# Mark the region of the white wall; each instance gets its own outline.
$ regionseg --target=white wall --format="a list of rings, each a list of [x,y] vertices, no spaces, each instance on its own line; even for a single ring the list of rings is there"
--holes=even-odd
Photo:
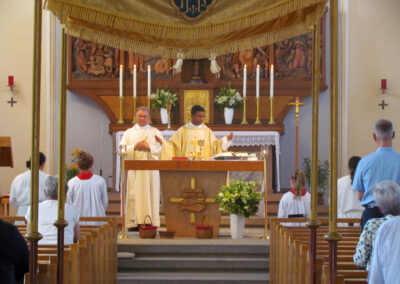
[[[342,168],[344,168],[348,158],[353,155],[364,156],[376,150],[376,146],[372,138],[374,123],[381,118],[386,118],[392,121],[396,132],[400,134],[400,55],[399,51],[400,41],[400,1],[394,0],[377,1],[373,0],[342,0],[343,29],[342,78],[344,82],[342,86],[343,100],[343,123],[342,127],[343,133],[342,143],[344,147],[342,154]],[[380,81],[383,77],[387,79],[388,95],[379,96]],[[383,110],[377,105],[383,98],[390,105]],[[400,137],[394,139],[394,149],[400,152]]]
[[[12,151],[14,164],[14,168],[0,168],[0,194],[5,194],[9,192],[12,179],[18,174],[25,171],[25,161],[29,159],[31,151],[32,78],[33,46],[33,6],[34,2],[29,0],[20,0],[16,1],[0,1],[0,60],[1,64],[0,71],[0,136],[10,136],[12,143]],[[47,72],[47,56],[48,52],[47,48],[48,40],[45,35],[45,29],[43,29],[42,56],[42,84],[41,99],[40,150],[47,155],[48,138],[48,132],[46,128],[46,124],[48,120],[48,105]],[[13,75],[16,86],[15,100],[18,102],[12,107],[7,102],[11,97],[6,87],[9,74]],[[43,16],[44,25],[47,25],[46,11]]]

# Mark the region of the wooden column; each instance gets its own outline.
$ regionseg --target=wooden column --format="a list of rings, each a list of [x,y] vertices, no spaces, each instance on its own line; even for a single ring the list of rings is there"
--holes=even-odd
[[[317,284],[316,273],[316,260],[317,248],[316,244],[317,240],[317,229],[321,224],[317,221],[317,217],[318,179],[317,181],[318,175],[318,126],[319,104],[320,71],[320,28],[319,21],[313,26],[313,62],[312,107],[312,138],[311,161],[311,206],[310,219],[307,224],[310,229],[310,278],[312,284]]]
[[[39,167],[40,117],[40,106],[41,60],[41,41],[42,19],[42,0],[35,0],[34,11],[34,41],[33,64],[33,75],[32,98],[32,126],[31,161],[31,178],[30,223],[29,232],[26,237],[30,243],[29,268],[31,283],[36,284],[38,281],[37,273],[38,267],[37,258],[38,250],[37,252],[38,241],[43,237],[38,231],[38,191]]]
[[[329,241],[329,253],[330,283],[336,283],[337,275],[337,243],[341,240],[341,236],[337,231],[337,180],[338,140],[338,57],[338,0],[331,0],[330,4],[330,83],[330,136],[331,140],[330,145],[330,168],[329,205],[329,232],[324,238]]]

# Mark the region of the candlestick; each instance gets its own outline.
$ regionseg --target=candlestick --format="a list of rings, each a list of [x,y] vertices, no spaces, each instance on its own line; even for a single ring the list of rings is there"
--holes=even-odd
[[[273,113],[273,105],[274,97],[272,97],[274,96],[270,97],[270,118],[268,124],[275,124]]]
[[[148,89],[147,91],[149,92],[147,94],[149,98],[151,94],[151,69],[149,64],[147,70],[147,75],[148,75],[147,77]]]
[[[137,94],[137,76],[136,78],[137,73],[137,69],[136,65],[134,65],[133,72],[133,98],[136,98]]]
[[[246,91],[247,75],[247,67],[245,63],[243,71],[243,98],[246,98]]]
[[[124,124],[123,115],[123,98],[124,100],[123,96],[120,96],[119,99],[119,119],[117,123],[120,124]]]
[[[259,70],[259,65],[257,65],[256,74],[256,98],[259,98],[259,75],[260,77]]]
[[[241,124],[248,124],[246,116],[246,101],[247,99],[244,95],[243,97],[243,116]]]
[[[148,109],[150,110],[150,96],[148,96],[147,99],[148,103],[147,104]],[[147,123],[152,124],[151,118],[149,116],[149,122]]]
[[[259,117],[259,97],[256,97],[256,120],[254,124],[261,124]]]
[[[271,65],[270,72],[270,98],[273,98],[274,96],[274,92],[273,94],[274,90],[274,65]]]
[[[123,97],[123,65],[120,65],[119,76],[119,96],[122,97]]]

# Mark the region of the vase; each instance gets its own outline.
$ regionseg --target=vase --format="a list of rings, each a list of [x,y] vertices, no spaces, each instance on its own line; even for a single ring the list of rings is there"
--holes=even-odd
[[[167,124],[168,122],[168,113],[166,108],[160,108],[160,115],[162,124]]]
[[[224,113],[225,123],[228,124],[232,124],[234,113],[234,109],[232,108],[224,108]]]
[[[243,238],[245,225],[245,217],[241,215],[230,214],[230,225],[231,237],[232,239],[236,239]]]

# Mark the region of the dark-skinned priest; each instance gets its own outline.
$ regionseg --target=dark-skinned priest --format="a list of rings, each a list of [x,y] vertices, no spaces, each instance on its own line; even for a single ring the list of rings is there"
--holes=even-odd
[[[233,132],[221,139],[217,140],[212,130],[205,125],[204,122],[206,115],[205,109],[199,105],[194,105],[191,110],[191,121],[187,123],[176,131],[176,133],[172,136],[170,140],[166,141],[156,135],[157,142],[162,143],[161,158],[163,160],[168,160],[174,157],[190,157],[208,159],[217,154],[227,150],[232,144]]]

